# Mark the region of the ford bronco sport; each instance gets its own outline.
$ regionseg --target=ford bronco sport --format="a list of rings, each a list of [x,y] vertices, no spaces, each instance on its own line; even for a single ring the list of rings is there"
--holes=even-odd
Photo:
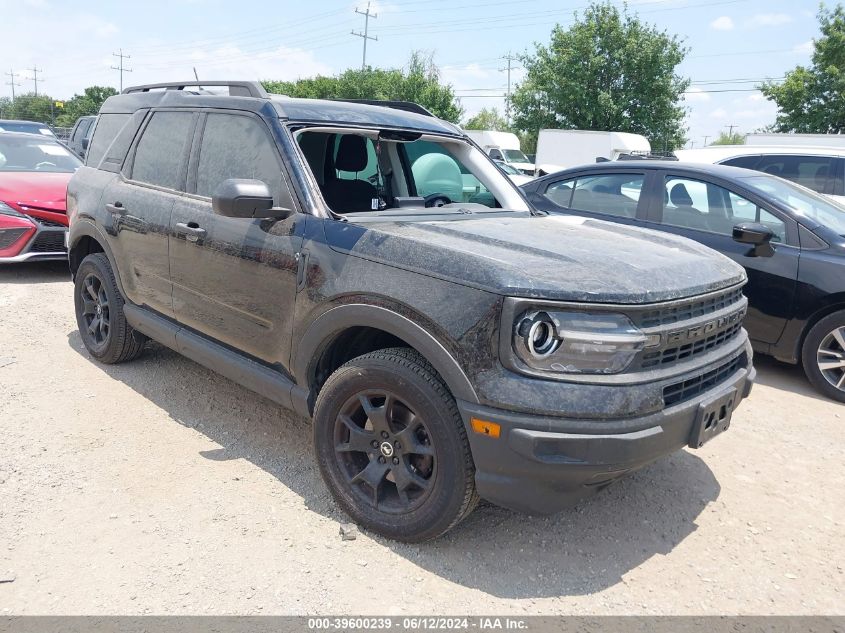
[[[479,497],[519,511],[550,514],[684,445],[696,448],[729,427],[732,411],[749,392],[754,377],[751,349],[742,326],[744,270],[723,256],[684,238],[587,219],[546,216],[530,209],[522,194],[461,130],[411,103],[306,100],[268,94],[252,82],[190,82],[128,88],[103,104],[84,167],[76,173],[68,189],[70,267],[75,281],[75,308],[81,338],[94,359],[112,364],[138,357],[148,337],[313,420],[314,449],[321,473],[339,505],[362,526],[394,539],[420,541],[442,535],[471,512]]]

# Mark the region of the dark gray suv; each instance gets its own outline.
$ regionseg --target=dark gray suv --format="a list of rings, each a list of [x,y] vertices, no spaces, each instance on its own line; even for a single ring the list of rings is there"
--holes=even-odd
[[[269,94],[253,82],[186,83],[131,87],[103,104],[86,160],[68,187],[70,264],[75,281],[75,306],[81,338],[95,359],[111,364],[136,358],[149,337],[281,404],[313,419],[315,459],[338,504],[363,526],[395,539],[415,541],[438,537],[470,513],[479,497],[522,512],[551,513],[684,445],[697,448],[729,427],[732,412],[750,390],[754,375],[751,349],[741,323],[746,307],[743,270],[725,257],[683,238],[582,218],[553,217],[531,211],[522,194],[461,130],[411,103],[304,100]]]

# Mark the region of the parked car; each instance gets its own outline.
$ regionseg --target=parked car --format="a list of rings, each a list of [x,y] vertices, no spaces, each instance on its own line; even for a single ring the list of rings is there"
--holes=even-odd
[[[85,165],[69,182],[70,249],[76,316],[82,342],[96,360],[111,364],[137,358],[149,336],[288,408],[313,418],[315,460],[337,503],[361,525],[392,538],[414,542],[439,536],[462,520],[481,497],[514,509],[548,514],[683,446],[698,447],[729,427],[732,410],[748,395],[753,380],[752,351],[740,323],[747,305],[741,291],[746,275],[734,262],[692,241],[617,225],[533,214],[519,189],[455,126],[410,103],[324,101],[267,95],[258,82],[211,82],[214,88],[228,87],[228,95],[212,94],[190,82],[130,88],[104,101]],[[475,179],[478,192],[471,200],[454,202],[451,195],[462,197],[462,168]]]
[[[521,185],[533,180],[533,176],[529,176],[512,166],[499,160],[492,161],[503,171],[514,184]]]
[[[519,137],[515,133],[489,130],[466,130],[467,136],[477,144],[491,159],[505,163],[526,175],[533,176],[535,171],[535,166],[521,150]]]
[[[66,212],[66,190],[68,182],[81,163],[73,154],[51,137],[22,133],[0,132],[0,264],[38,260],[66,260],[65,235],[68,222]]]
[[[96,119],[96,116],[83,116],[78,119],[71,130],[67,143],[68,147],[81,158],[84,159],[85,155],[93,130]]]
[[[810,190],[777,177],[740,168],[657,161],[639,161],[635,163],[606,163],[573,169],[540,179],[523,186],[534,208],[612,221],[632,226],[655,229],[691,238],[727,255],[746,268],[749,281],[744,291],[750,303],[745,323],[756,351],[790,363],[801,362],[809,380],[819,391],[836,400],[845,400],[845,209]]]
[[[828,196],[838,202],[845,203],[845,144],[841,147],[814,147],[758,145],[739,145],[735,146],[709,146],[705,148],[686,150],[677,150],[675,154],[679,160],[689,162],[726,165],[756,170],[784,178]]]
[[[15,120],[4,120],[0,119],[0,132],[18,132],[23,133],[36,134],[55,138],[55,135],[51,128],[45,124],[31,121]]]
[[[541,176],[583,164],[590,164],[599,161],[616,160],[623,156],[640,155],[648,155],[652,150],[647,138],[638,134],[604,131],[549,129],[542,129],[538,136],[536,158],[536,175]]]
[[[845,135],[839,134],[813,134],[791,133],[748,133],[745,138],[745,144],[753,146],[760,145],[773,146],[830,147],[841,149],[845,148]]]

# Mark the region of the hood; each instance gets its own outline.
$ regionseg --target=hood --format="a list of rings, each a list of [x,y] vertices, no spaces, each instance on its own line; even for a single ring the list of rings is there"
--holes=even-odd
[[[29,207],[61,213],[66,213],[66,193],[68,183],[74,173],[28,172],[0,172],[0,200],[14,205],[18,207]]]
[[[740,266],[719,253],[688,239],[659,232],[574,216],[520,217],[479,217],[466,220],[444,221],[371,222],[352,224],[332,222],[326,224],[328,242],[335,248],[357,256],[504,295],[554,300],[635,304],[658,302],[694,296],[734,285],[745,280],[745,272]]]

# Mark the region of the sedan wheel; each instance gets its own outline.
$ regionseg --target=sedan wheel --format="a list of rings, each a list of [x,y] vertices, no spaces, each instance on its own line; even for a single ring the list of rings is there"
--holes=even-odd
[[[845,327],[839,327],[832,331],[822,340],[817,353],[817,361],[819,369],[822,375],[831,385],[840,390],[845,390]]]

